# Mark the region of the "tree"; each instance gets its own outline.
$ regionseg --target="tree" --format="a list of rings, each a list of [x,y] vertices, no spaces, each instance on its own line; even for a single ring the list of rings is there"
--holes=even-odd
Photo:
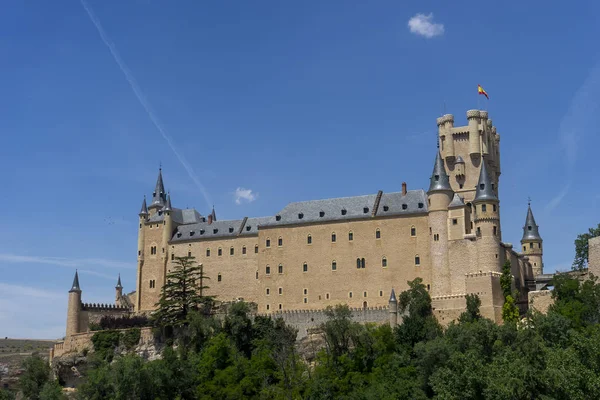
[[[58,382],[54,380],[45,383],[41,391],[39,396],[40,400],[63,400],[67,397],[62,393],[62,389]]]
[[[512,294],[512,281],[511,264],[510,260],[506,260],[502,268],[502,274],[500,278],[500,283],[503,293],[505,299]]]
[[[510,260],[506,260],[502,268],[502,274],[500,278],[500,283],[503,293],[505,300],[502,310],[502,317],[505,322],[516,323],[519,318],[519,311],[516,305],[516,299],[518,295],[515,291],[514,295],[512,292],[512,281],[511,264]]]
[[[583,233],[578,235],[575,241],[575,258],[572,267],[573,270],[581,270],[587,267],[589,252],[589,247],[588,243],[589,239],[600,236],[600,222],[596,228],[590,228],[587,233]]]
[[[184,326],[188,324],[188,318],[190,314],[195,311],[200,311],[209,314],[212,307],[212,296],[206,296],[205,292],[209,287],[205,285],[205,280],[210,279],[204,273],[202,264],[195,265],[195,257],[176,257],[173,263],[173,267],[166,277],[166,282],[161,291],[161,296],[157,305],[158,309],[152,316],[155,323],[159,326],[164,327],[168,326],[173,327]]]
[[[425,286],[422,282],[422,278],[417,278],[412,281],[408,282],[409,289],[401,293],[398,299],[399,312],[404,313],[408,312],[408,315],[403,316],[403,322],[396,330],[398,340],[401,344],[410,346],[411,348],[418,342],[435,338],[441,333],[441,328],[433,314],[431,303],[431,298]]]
[[[47,361],[36,355],[34,355],[24,360],[23,365],[24,371],[20,378],[19,385],[20,383],[20,388],[26,398],[32,400],[38,400],[43,387],[50,379],[50,367]]]
[[[463,323],[466,322],[471,322],[479,320],[481,317],[480,311],[481,301],[477,294],[466,294],[466,311],[462,313],[459,317],[459,322]]]

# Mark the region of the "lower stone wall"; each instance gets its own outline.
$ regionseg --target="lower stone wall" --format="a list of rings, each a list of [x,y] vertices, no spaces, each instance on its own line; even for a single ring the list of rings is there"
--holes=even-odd
[[[455,294],[457,295],[437,296],[432,298],[432,304],[433,314],[441,325],[445,327],[452,321],[457,319],[466,309],[466,294]]]
[[[293,310],[288,311],[275,312],[267,315],[274,319],[282,318],[285,323],[298,329],[297,340],[305,338],[311,329],[317,328],[321,324],[327,321],[327,317],[324,310]],[[375,307],[373,308],[355,308],[351,309],[351,317],[353,321],[364,323],[372,323],[381,324],[389,322],[389,307]],[[399,315],[399,321],[401,320]]]
[[[534,309],[542,313],[547,313],[548,309],[554,303],[554,299],[552,297],[552,291],[548,290],[544,290],[540,291],[529,291],[528,296],[529,305],[530,309]]]
[[[588,271],[595,276],[600,278],[600,237],[595,237],[588,240]]]

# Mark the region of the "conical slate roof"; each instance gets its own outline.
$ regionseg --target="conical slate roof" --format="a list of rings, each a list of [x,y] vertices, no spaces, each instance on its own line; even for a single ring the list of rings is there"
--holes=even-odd
[[[212,219],[213,222],[217,221],[217,219],[215,209],[213,204],[213,206],[212,211],[210,215],[211,215]]]
[[[390,303],[394,303],[397,302],[397,301],[394,289],[392,287],[392,289],[389,301]]]
[[[526,220],[525,226],[523,228],[523,235],[522,240],[542,240],[542,239],[539,233],[538,226],[534,218],[530,205],[529,204]]]
[[[161,207],[165,205],[166,199],[166,195],[163,182],[162,174],[162,170],[163,169],[159,168],[159,173],[156,184],[155,189],[153,193],[153,198],[150,207]]]
[[[479,180],[476,189],[476,193],[475,197],[473,201],[490,201],[488,200],[499,201],[495,194],[492,185],[491,180],[487,171],[486,161],[483,158],[482,160]]]
[[[458,194],[459,193],[455,193],[453,198],[450,204],[449,203],[449,208],[454,207],[461,207],[465,205],[464,201],[463,200]]]
[[[122,288],[121,279],[120,280],[120,275],[119,273],[118,280],[116,287],[118,289]]]
[[[172,208],[170,194],[167,197],[166,205],[164,206],[163,211],[172,211]]]
[[[144,197],[140,213],[138,214],[141,216],[147,216],[148,214],[148,210],[146,201],[146,197],[144,195]]]
[[[433,170],[432,175],[430,179],[430,188],[429,186],[428,194],[435,191],[452,191],[450,184],[449,177],[446,172],[446,171],[440,154],[438,150],[436,157]]]
[[[463,158],[460,155],[456,158],[455,163],[462,163],[464,164],[465,162]]]
[[[72,292],[81,291],[79,283],[78,274],[77,270],[76,270],[73,282],[72,287],[69,292]]]

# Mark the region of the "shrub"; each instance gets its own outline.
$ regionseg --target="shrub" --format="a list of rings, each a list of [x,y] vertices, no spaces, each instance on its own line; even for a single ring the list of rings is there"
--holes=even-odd
[[[140,328],[133,328],[126,331],[122,332],[122,344],[129,350],[133,349],[139,342],[141,336],[141,332]]]

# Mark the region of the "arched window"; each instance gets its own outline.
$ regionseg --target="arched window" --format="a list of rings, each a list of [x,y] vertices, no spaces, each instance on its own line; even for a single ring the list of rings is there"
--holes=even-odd
[[[410,234],[412,237],[416,236],[416,227],[413,225],[412,227],[411,225]]]
[[[283,244],[283,240],[281,236],[278,238],[278,245],[280,248]]]
[[[381,237],[381,233],[379,228],[377,228],[376,231],[376,239],[380,239]]]
[[[270,267],[271,266],[267,265],[265,270],[266,274],[266,275],[270,275]]]
[[[332,271],[336,271],[337,269],[337,264],[335,260],[333,260],[331,264],[331,267]]]
[[[367,301],[364,301],[363,304],[363,308],[365,308],[366,310],[367,306]]]
[[[351,230],[348,234],[348,239],[349,241],[353,241],[353,233]]]
[[[421,256],[417,255],[415,257],[415,265],[418,266],[420,265],[420,257]]]
[[[362,258],[361,261],[361,268],[365,269],[364,268],[366,267],[365,258]]]
[[[218,282],[221,282],[222,280],[222,275],[219,273],[217,277]]]
[[[243,246],[242,249],[242,254],[245,255],[247,251],[246,250],[246,246]]]
[[[270,243],[270,238],[266,238],[266,247],[269,248],[270,248],[270,247],[271,241]]]
[[[332,242],[336,242],[336,233],[334,232],[332,232],[331,236],[331,240]]]
[[[383,268],[387,267],[387,259],[384,255],[382,258],[382,267],[385,267]]]
[[[268,288],[266,288],[266,295],[270,295],[270,289]]]
[[[234,255],[234,247],[230,247],[230,255]]]
[[[304,262],[303,265],[303,272],[307,272],[308,270],[308,266],[306,262]]]
[[[255,254],[259,253],[258,252],[258,248],[259,249],[258,245],[255,245]]]
[[[280,286],[280,288],[278,288],[278,291],[279,295],[282,295],[283,290]]]
[[[279,264],[278,268],[278,272],[279,274],[283,274],[283,265],[281,264]]]
[[[258,274],[259,276],[259,272],[257,271],[256,271],[255,278],[257,279],[259,278]]]
[[[219,247],[218,250],[218,256],[222,256],[222,248]]]
[[[360,269],[361,267],[361,262],[360,258],[357,258],[356,261],[356,265],[357,269]]]
[[[210,257],[210,248],[207,248],[206,251],[206,257]]]
[[[312,244],[312,238],[311,234],[308,234],[307,237],[307,244]]]

